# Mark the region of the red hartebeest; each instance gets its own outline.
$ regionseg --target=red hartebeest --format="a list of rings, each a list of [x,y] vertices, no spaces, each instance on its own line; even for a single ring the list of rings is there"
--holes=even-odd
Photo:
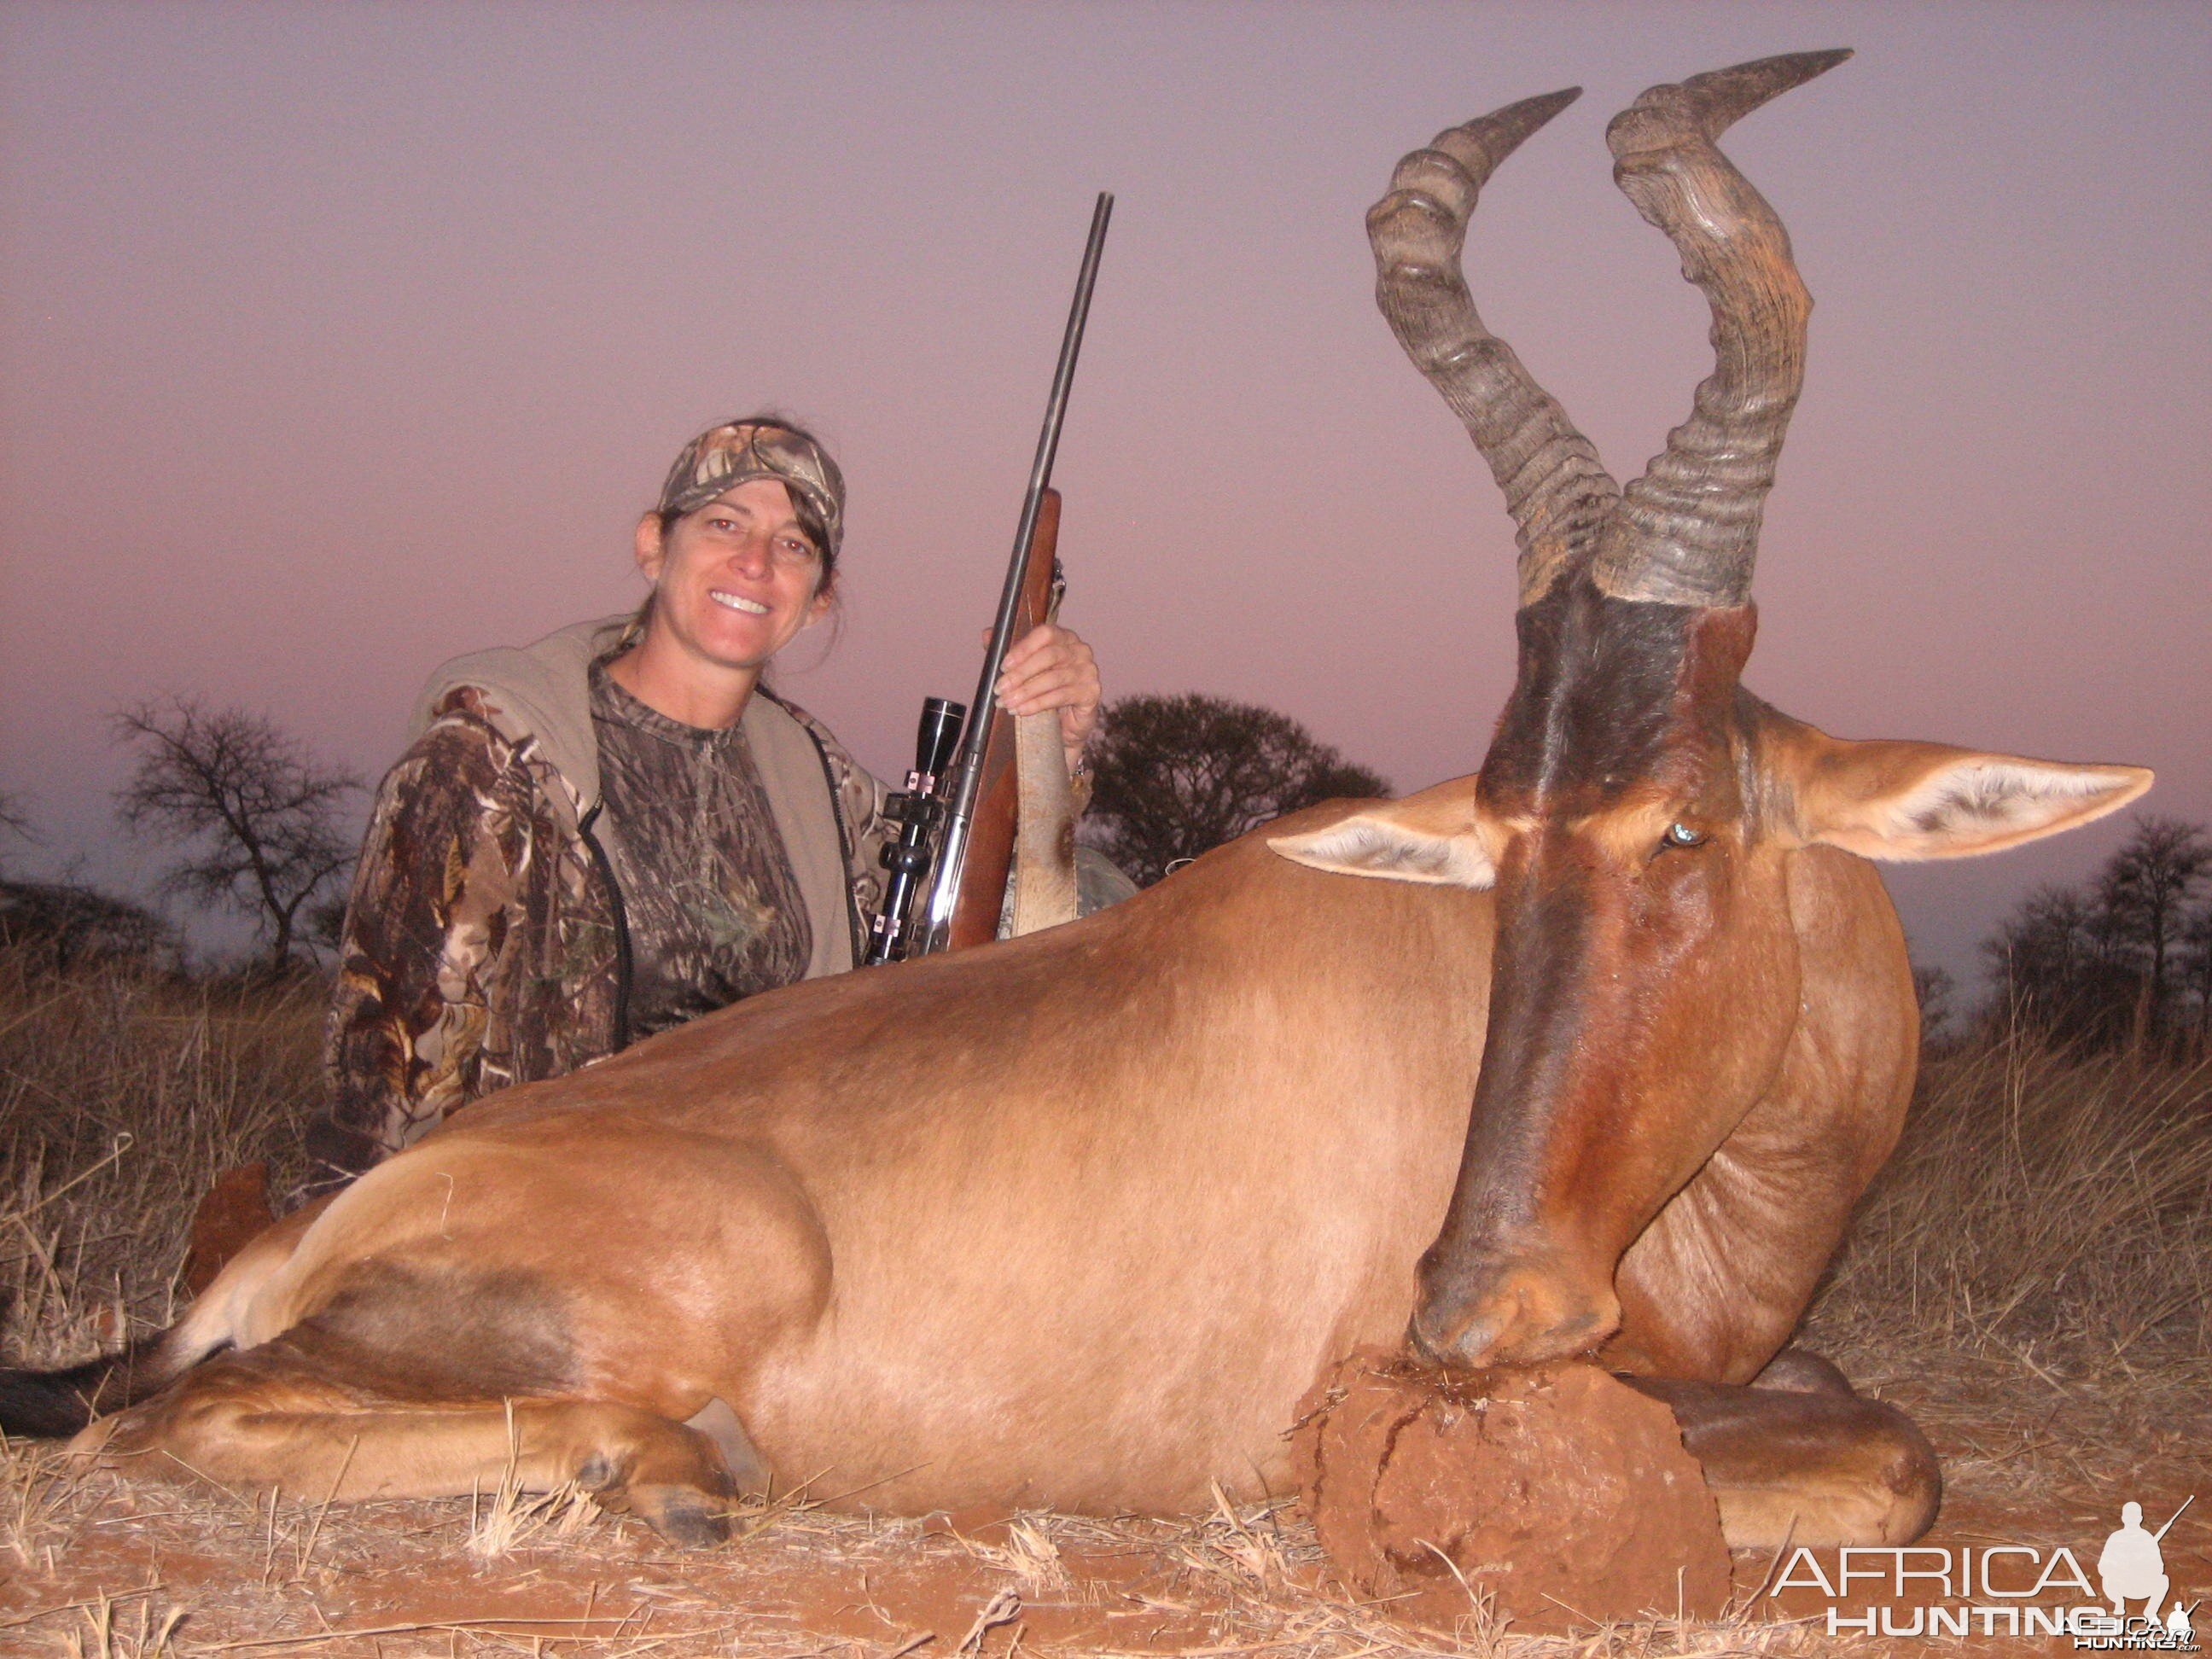
[[[1370,219],[1385,313],[1494,469],[1521,532],[1520,678],[1480,772],[1396,803],[1322,806],[1228,846],[1118,908],[993,948],[790,988],[666,1034],[586,1072],[495,1097],[248,1248],[173,1329],[122,1364],[0,1379],[0,1418],[37,1432],[78,1428],[83,1453],[339,1498],[465,1492],[514,1468],[527,1486],[577,1481],[681,1539],[716,1538],[730,1484],[821,1475],[897,1510],[982,1501],[1164,1512],[1286,1479],[1282,1432],[1311,1379],[1357,1344],[1397,1340],[1462,1367],[1594,1352],[1674,1403],[1738,1539],[1900,1542],[1933,1512],[1933,1463],[1911,1425],[1782,1349],[1900,1121],[1916,1064],[1917,1014],[1899,925],[1868,857],[1917,859],[1990,851],[2110,812],[2148,785],[2138,769],[2057,765],[1913,743],[1845,743],[1781,715],[1741,689],[1755,533],[1800,378],[1808,301],[1772,210],[1713,145],[1729,122],[1841,57],[1809,53],[1649,90],[1608,131],[1620,182],[1711,299],[1718,368],[1646,474],[1625,491],[1474,309],[1458,268],[1466,221],[1492,167],[1573,94],[1515,104],[1407,156]]]

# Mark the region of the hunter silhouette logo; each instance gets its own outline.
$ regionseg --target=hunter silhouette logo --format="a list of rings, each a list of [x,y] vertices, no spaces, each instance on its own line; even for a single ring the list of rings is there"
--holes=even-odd
[[[2102,1588],[2114,1613],[2125,1614],[2127,1601],[2142,1600],[2144,1614],[2157,1614],[2163,1607],[2169,1581],[2164,1569],[2161,1540],[2174,1522],[2171,1519],[2155,1535],[2142,1528],[2142,1505],[2131,1501],[2123,1504],[2121,1528],[2110,1534],[2100,1556],[2098,1569]]]
[[[2123,1504],[2121,1527],[2110,1534],[2099,1558],[2098,1573],[2112,1613],[2126,1620],[2128,1601],[2142,1601],[2142,1614],[2152,1630],[2194,1646],[2190,1612],[2176,1599],[2169,1613],[2161,1620],[2160,1614],[2170,1588],[2160,1544],[2167,1533],[2194,1501],[2193,1493],[2154,1534],[2142,1527],[2142,1505],[2131,1501]]]
[[[2192,1618],[2197,1607],[2173,1595],[2161,1543],[2196,1499],[2192,1494],[2154,1532],[2143,1527],[2142,1504],[2126,1501],[2094,1564],[2106,1607],[2094,1605],[2098,1592],[2072,1549],[2027,1546],[1844,1547],[1835,1552],[1833,1577],[1815,1551],[1800,1547],[1774,1580],[1770,1593],[1815,1589],[1831,1599],[1826,1615],[1828,1634],[1854,1632],[1891,1637],[1950,1635],[2071,1636],[2075,1649],[2112,1651],[2197,1652]]]

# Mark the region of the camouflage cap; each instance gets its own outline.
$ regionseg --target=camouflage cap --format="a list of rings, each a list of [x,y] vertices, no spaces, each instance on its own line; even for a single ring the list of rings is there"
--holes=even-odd
[[[841,544],[845,490],[842,472],[829,454],[808,435],[769,421],[724,422],[699,434],[679,453],[665,482],[659,501],[660,512],[688,514],[732,488],[756,479],[772,478],[782,483],[797,496],[803,496],[824,524],[829,544],[823,552],[833,559]]]

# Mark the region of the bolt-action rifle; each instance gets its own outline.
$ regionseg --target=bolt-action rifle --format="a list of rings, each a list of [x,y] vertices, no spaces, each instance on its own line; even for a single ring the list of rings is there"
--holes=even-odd
[[[891,876],[865,961],[871,965],[986,942],[996,936],[1017,833],[1016,721],[996,705],[994,690],[1012,641],[1055,613],[1062,580],[1055,552],[1060,501],[1049,480],[1113,204],[1111,194],[1101,192],[1097,204],[1000,601],[972,708],[990,711],[983,720],[969,720],[963,705],[939,698],[927,699],[918,732],[915,763],[889,809],[902,823],[902,834],[880,856]]]

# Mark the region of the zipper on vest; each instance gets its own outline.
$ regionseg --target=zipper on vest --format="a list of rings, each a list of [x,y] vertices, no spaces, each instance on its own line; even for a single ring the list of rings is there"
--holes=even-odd
[[[861,915],[854,890],[853,861],[859,849],[844,816],[836,778],[824,744],[810,721],[793,714],[793,719],[815,747],[827,789],[834,823],[838,834],[842,869],[841,882],[851,943],[851,966],[856,969],[864,961],[869,930]],[[791,714],[792,706],[763,686],[758,686],[756,692]]]
[[[854,966],[860,966],[865,956],[866,933],[854,890],[853,860],[857,849],[844,814],[831,763],[819,738],[811,732],[807,733],[815,744],[828,788],[832,812],[839,838],[842,871],[841,887],[844,896]]]
[[[632,951],[624,898],[610,858],[591,829],[603,808],[604,800],[593,804],[578,820],[578,831],[607,890],[616,939],[616,983],[612,1053],[619,1053],[629,1045],[629,1007],[633,975]]]

